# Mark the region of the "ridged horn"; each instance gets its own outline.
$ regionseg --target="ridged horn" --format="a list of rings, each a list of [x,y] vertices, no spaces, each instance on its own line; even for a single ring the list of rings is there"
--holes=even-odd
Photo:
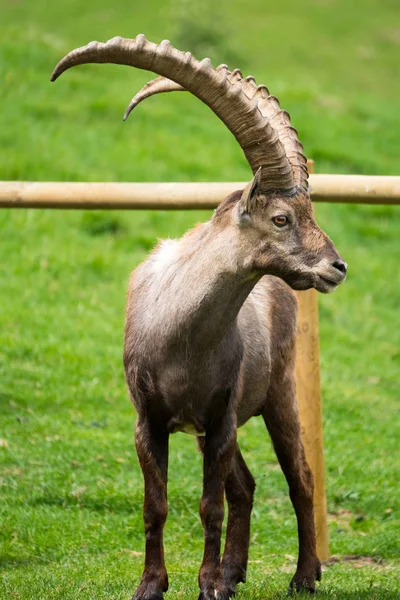
[[[178,91],[183,91],[187,92],[188,90],[179,84],[163,76],[160,76],[146,83],[136,95],[131,100],[124,114],[123,120],[126,121],[126,120],[134,108],[141,102],[151,96],[165,92]],[[229,73],[227,65],[222,64],[215,70],[220,71],[225,70]]]
[[[289,115],[280,109],[278,101],[269,94],[265,86],[257,86],[253,78],[243,79],[239,70],[229,71],[226,67],[218,70],[213,68],[208,58],[198,62],[190,53],[179,52],[166,39],[158,45],[148,41],[142,33],[134,39],[116,37],[105,43],[92,42],[86,46],[73,50],[58,63],[51,77],[53,82],[66,70],[77,65],[89,63],[108,63],[123,64],[151,71],[170,80],[189,91],[209,106],[231,131],[240,145],[254,173],[262,166],[261,189],[265,192],[279,192],[286,195],[293,195],[300,191],[307,194],[307,165],[296,131],[290,124]]]
[[[188,91],[179,84],[167,78],[160,76],[145,84],[141,90],[132,98],[124,114],[123,120],[126,120],[133,109],[141,102],[147,98],[160,93],[175,91]]]

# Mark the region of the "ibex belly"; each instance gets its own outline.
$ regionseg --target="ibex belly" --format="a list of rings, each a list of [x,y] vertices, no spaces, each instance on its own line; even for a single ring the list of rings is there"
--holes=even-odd
[[[234,410],[232,390],[235,386],[231,376],[231,370],[236,371],[235,367],[225,372],[226,365],[216,357],[213,365],[207,367],[199,360],[199,364],[194,367],[186,363],[183,357],[177,356],[162,372],[158,372],[158,388],[168,416],[166,427],[170,433],[183,432],[197,436],[205,435],[208,428],[229,410]]]
[[[204,427],[199,423],[194,422],[190,421],[183,421],[178,418],[174,417],[167,423],[167,430],[171,433],[181,432],[196,436],[205,436],[206,432]]]

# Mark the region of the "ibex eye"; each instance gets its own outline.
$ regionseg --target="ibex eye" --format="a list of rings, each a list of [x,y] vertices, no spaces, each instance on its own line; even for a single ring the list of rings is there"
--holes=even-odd
[[[289,220],[287,216],[283,215],[278,215],[274,217],[273,216],[272,220],[275,225],[279,227],[282,227],[288,224]]]

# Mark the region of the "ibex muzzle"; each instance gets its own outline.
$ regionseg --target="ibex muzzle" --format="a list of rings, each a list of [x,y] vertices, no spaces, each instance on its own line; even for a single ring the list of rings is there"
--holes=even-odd
[[[258,86],[252,77],[243,78],[239,70],[229,71],[225,64],[215,70],[208,59],[198,62],[188,53],[178,52],[167,40],[156,46],[141,35],[134,39],[115,38],[104,44],[94,42],[67,55],[54,70],[52,81],[70,67],[85,63],[119,63],[153,71],[160,75],[134,97],[127,110],[125,118],[138,103],[158,92],[188,90],[202,100],[223,120],[241,146],[255,176],[244,191],[230,195],[217,209],[212,219],[179,239],[161,243],[146,261],[132,274],[128,295],[124,355],[125,372],[130,394],[137,411],[135,442],[145,482],[144,518],[146,537],[145,569],[133,600],[161,600],[168,587],[163,545],[163,530],[167,515],[168,438],[176,430],[195,434],[204,457],[204,477],[200,513],[204,531],[204,555],[199,576],[200,600],[226,600],[235,594],[237,584],[245,581],[250,537],[250,518],[255,482],[241,454],[236,438],[237,427],[256,415],[263,416],[288,485],[298,521],[299,560],[289,588],[315,590],[315,580],[322,576],[317,554],[313,513],[313,477],[305,458],[300,432],[295,387],[296,299],[291,289],[315,288],[328,293],[345,279],[347,267],[328,237],[316,225],[309,196],[307,163],[289,116],[264,86]],[[225,549],[221,558],[221,532],[224,513],[224,494],[229,508]]]

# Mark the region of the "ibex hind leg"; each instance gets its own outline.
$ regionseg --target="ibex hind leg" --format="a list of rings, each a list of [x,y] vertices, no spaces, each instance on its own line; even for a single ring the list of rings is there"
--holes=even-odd
[[[143,514],[146,539],[145,558],[145,565],[140,584],[134,595],[132,600],[163,600],[163,594],[168,588],[168,579],[164,561],[163,532],[168,510],[167,499],[168,442],[168,433],[154,429],[147,419],[143,419],[139,417],[136,424],[135,435],[135,440],[137,452],[144,479],[144,488],[145,492]]]
[[[299,550],[297,569],[295,574],[290,583],[289,591],[306,589],[311,593],[315,593],[315,580],[321,580],[321,566],[316,553],[316,538],[313,505],[313,494],[314,486],[312,473],[306,460],[300,433],[300,427],[294,379],[293,374],[283,373],[281,377],[272,377],[272,383],[268,393],[268,399],[262,414],[272,440],[276,454],[288,484],[290,497],[296,514],[298,526]]]

